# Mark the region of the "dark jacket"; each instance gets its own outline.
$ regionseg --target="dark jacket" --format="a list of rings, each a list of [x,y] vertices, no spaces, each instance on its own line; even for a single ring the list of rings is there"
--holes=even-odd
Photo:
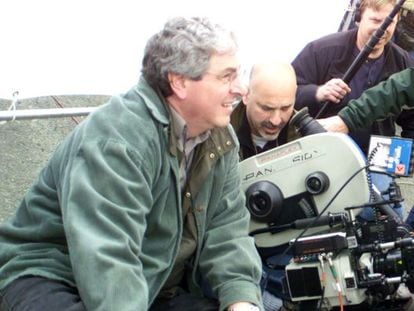
[[[296,139],[300,137],[300,136],[296,131],[293,125],[289,124],[284,127],[280,133],[277,139],[270,141],[260,150],[254,146],[251,135],[251,130],[247,119],[246,112],[246,106],[241,102],[234,110],[231,116],[231,123],[235,130],[240,144],[240,148],[239,152],[240,160],[244,160],[257,154],[287,143]]]
[[[406,9],[402,9],[400,16],[400,21],[398,22],[395,34],[396,34],[395,38],[396,38],[395,42],[400,46],[407,51],[412,52],[414,51],[414,12]]]
[[[333,78],[342,78],[354,60],[354,52],[357,33],[357,29],[353,29],[348,31],[335,33],[321,38],[308,44],[299,54],[292,63],[297,75],[298,88],[295,108],[298,109],[308,106],[310,115],[315,116],[323,104],[316,101],[316,91],[318,87]],[[374,123],[370,130],[363,133],[355,133],[354,138],[363,150],[366,151],[369,139],[369,135],[374,134],[387,136],[391,136],[395,135],[395,122],[402,127],[402,136],[414,138],[414,111],[404,111],[398,116]],[[384,66],[377,80],[372,84],[375,85],[381,81],[385,80],[394,73],[409,67],[414,66],[414,60],[410,57],[408,53],[394,43],[391,42],[385,46],[384,55]],[[348,96],[339,104],[329,104],[325,110],[319,117],[323,118],[338,114],[339,110],[343,108],[351,98]]]

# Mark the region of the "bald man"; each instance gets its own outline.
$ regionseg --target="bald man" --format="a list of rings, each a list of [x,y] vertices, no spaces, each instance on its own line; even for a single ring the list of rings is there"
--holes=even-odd
[[[294,113],[294,107],[296,92],[296,77],[294,69],[289,63],[273,62],[255,64],[250,74],[250,80],[247,94],[243,98],[243,102],[238,105],[233,112],[231,118],[231,123],[235,129],[240,143],[240,159],[243,160],[262,152],[279,146],[300,137],[292,126],[289,125],[289,121]]]
[[[234,110],[231,117],[231,123],[234,127],[240,143],[240,160],[244,160],[257,154],[292,141],[300,137],[293,126],[288,123],[294,114],[294,106],[296,94],[296,76],[293,68],[289,63],[271,62],[255,64],[251,71],[247,95],[243,96],[243,101]],[[263,302],[266,311],[279,310],[283,303],[288,303],[289,295],[283,286],[284,280],[284,266],[290,261],[291,255],[280,256],[288,245],[283,245],[271,249],[265,254],[259,251],[264,263],[263,268]]]

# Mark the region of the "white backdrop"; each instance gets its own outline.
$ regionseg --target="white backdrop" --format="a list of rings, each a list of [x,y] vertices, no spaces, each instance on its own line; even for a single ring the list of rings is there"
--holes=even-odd
[[[179,15],[190,16],[203,15],[212,17],[235,31],[238,36],[243,63],[249,64],[262,57],[276,57],[290,62],[307,42],[337,30],[350,0],[204,0],[149,0],[145,1],[129,0],[0,0],[0,98],[10,99],[15,91],[19,91],[19,98],[47,95],[91,94],[105,94],[109,95],[125,91],[135,84],[138,78],[143,49],[148,38],[162,27],[167,18]]]

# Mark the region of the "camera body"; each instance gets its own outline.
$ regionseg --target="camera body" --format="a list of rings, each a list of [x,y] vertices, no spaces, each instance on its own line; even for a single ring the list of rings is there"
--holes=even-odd
[[[360,205],[368,202],[370,197],[368,176],[364,169],[365,163],[365,158],[356,144],[345,134],[326,132],[307,136],[242,161],[240,165],[242,189],[246,192],[247,207],[251,214],[250,231],[259,230],[263,231],[269,228],[269,232],[255,235],[255,242],[258,247],[271,247],[287,243],[292,239],[298,236],[302,230],[293,228],[276,232],[272,232],[271,228],[288,225],[296,220],[312,218],[318,216],[325,207],[330,204],[325,213],[335,213],[344,211],[344,204],[350,205]],[[323,226],[316,228],[310,228],[306,234],[313,234],[327,230],[330,226]],[[353,173],[361,168],[361,170],[340,193],[340,188]],[[329,202],[338,191],[338,196],[330,203]]]

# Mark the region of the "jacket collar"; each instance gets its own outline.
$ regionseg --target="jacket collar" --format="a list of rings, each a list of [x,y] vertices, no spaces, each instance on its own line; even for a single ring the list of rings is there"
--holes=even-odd
[[[341,55],[343,55],[343,57],[339,59],[333,64],[332,68],[337,70],[338,71],[333,73],[338,75],[339,77],[343,75],[343,74],[349,67],[353,60],[353,58],[349,56],[354,54],[353,53],[354,48],[355,50],[356,45],[357,33],[358,29],[354,28],[345,32],[344,34],[347,38],[347,42],[345,46],[345,52]]]
[[[177,145],[178,143],[173,131],[171,124],[171,113],[167,102],[160,92],[155,91],[142,76],[134,91],[140,96],[154,119],[164,126],[168,134],[169,144],[169,150],[172,155],[177,156]],[[229,151],[235,148],[237,144],[235,136],[231,132],[228,127],[224,128],[218,128],[212,129],[209,137],[206,141],[208,147],[209,145],[210,152],[214,152],[215,154],[220,156]]]
[[[153,89],[143,77],[141,77],[136,87],[136,91],[141,98],[155,120],[164,125],[168,125],[170,123],[169,118],[170,118],[170,114],[168,109],[168,105],[165,99],[161,94],[161,92]]]
[[[251,129],[248,122],[246,114],[246,106],[241,102],[234,110],[231,117],[231,122],[236,132],[240,145],[240,150],[239,152],[240,160],[246,159],[257,154],[257,149],[254,145],[251,134]],[[300,137],[296,130],[294,126],[290,124],[290,119],[289,122],[281,131],[277,139],[272,141],[269,141],[262,150],[262,152],[276,147],[287,143]],[[294,111],[292,117],[296,112]]]

